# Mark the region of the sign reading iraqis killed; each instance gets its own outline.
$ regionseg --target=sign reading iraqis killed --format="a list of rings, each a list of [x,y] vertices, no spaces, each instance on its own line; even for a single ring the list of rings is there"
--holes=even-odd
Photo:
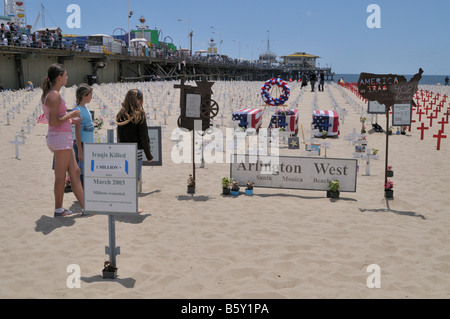
[[[340,159],[326,158],[281,156],[274,158],[270,156],[259,156],[256,160],[250,161],[249,155],[234,155],[231,165],[231,178],[238,181],[239,185],[244,185],[249,181],[254,182],[256,187],[316,190],[328,190],[329,183],[334,180],[339,180],[341,192],[356,192],[357,168],[357,159]]]
[[[98,214],[120,214],[137,213],[137,183],[136,179],[137,173],[137,144],[133,143],[103,144],[99,143],[84,143],[84,206],[86,212]]]
[[[396,103],[402,103],[411,101],[418,88],[418,84],[421,78],[423,71],[420,67],[419,73],[415,74],[408,82],[404,76],[395,74],[383,74],[361,73],[358,82],[358,91],[360,95],[370,101],[376,101],[389,107]]]

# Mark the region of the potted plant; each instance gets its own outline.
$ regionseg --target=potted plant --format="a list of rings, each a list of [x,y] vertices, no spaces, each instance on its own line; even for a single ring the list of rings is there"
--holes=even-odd
[[[253,194],[253,187],[255,183],[250,181],[248,181],[246,185],[245,194],[245,195],[252,196]]]
[[[392,128],[392,126],[390,127],[389,128],[387,132],[388,135],[392,135],[393,126]]]
[[[340,192],[339,191],[340,186],[338,180],[334,180],[330,182],[327,194],[327,197],[334,199],[338,199],[339,197]]]
[[[406,132],[407,126],[402,126],[401,130],[401,134],[404,135],[406,135]]]
[[[323,139],[327,138],[328,132],[329,131],[322,130],[322,138],[325,138]]]
[[[235,197],[239,195],[239,189],[240,189],[237,181],[233,180],[232,182],[231,191],[230,190],[231,194],[231,195],[235,196]]]
[[[195,181],[192,175],[193,174],[190,174],[188,179],[187,182],[187,193],[190,194],[195,194]]]
[[[389,179],[388,178],[384,186],[385,190],[385,197],[388,198],[393,198],[393,192],[394,182]]]
[[[110,261],[105,261],[104,265],[104,269],[102,270],[103,278],[109,278],[113,279],[117,277],[117,270],[118,268],[111,264]]]
[[[375,148],[372,148],[372,155],[377,155],[377,154],[379,150]]]
[[[394,173],[392,169],[392,165],[388,165],[387,168],[387,177],[393,177],[394,175]]]
[[[231,178],[227,177],[223,177],[221,183],[222,181],[222,190],[223,190],[222,194],[225,195],[230,195],[230,187],[232,183],[232,182]]]

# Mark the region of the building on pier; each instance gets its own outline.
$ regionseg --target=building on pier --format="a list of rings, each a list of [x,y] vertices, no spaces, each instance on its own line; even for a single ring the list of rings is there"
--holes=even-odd
[[[320,68],[316,66],[316,60],[321,57],[315,55],[309,54],[305,52],[295,52],[295,53],[281,57],[284,61],[280,64],[287,70],[289,70],[289,73],[294,74],[295,79],[300,78],[302,73],[309,73],[313,72],[318,73],[323,70],[325,77],[326,80],[333,80],[334,74],[331,70],[331,68]]]

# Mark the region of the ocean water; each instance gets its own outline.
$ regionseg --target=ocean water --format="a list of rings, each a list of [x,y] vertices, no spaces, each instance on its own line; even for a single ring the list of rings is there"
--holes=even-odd
[[[446,75],[428,75],[422,74],[422,77],[419,83],[419,84],[436,85],[439,83],[442,85],[445,85],[445,79]],[[359,78],[360,74],[335,74],[334,79],[335,83],[336,82],[342,77],[343,77],[344,81],[350,83],[357,83],[357,82]],[[414,75],[404,75],[407,80],[409,81]],[[450,75],[448,75],[449,77],[450,79]]]

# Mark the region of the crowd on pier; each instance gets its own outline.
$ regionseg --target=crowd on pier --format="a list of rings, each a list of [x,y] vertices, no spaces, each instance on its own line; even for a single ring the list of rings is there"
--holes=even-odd
[[[19,28],[13,23],[8,22],[7,24],[2,23],[0,30],[0,46],[12,46],[44,49],[67,50],[81,52],[94,52],[89,48],[92,46],[102,46],[102,44],[89,41],[82,41],[68,37],[63,36],[60,29],[48,29],[32,32],[20,32]],[[122,54],[155,58],[179,60],[184,61],[195,61],[220,64],[229,64],[258,66],[266,68],[273,66],[262,61],[250,61],[242,59],[238,59],[219,54],[208,54],[196,52],[192,53],[186,49],[176,50],[172,50],[163,45],[157,45],[128,47],[125,41],[117,39],[113,40],[122,46]],[[108,52],[108,47],[105,51]]]

